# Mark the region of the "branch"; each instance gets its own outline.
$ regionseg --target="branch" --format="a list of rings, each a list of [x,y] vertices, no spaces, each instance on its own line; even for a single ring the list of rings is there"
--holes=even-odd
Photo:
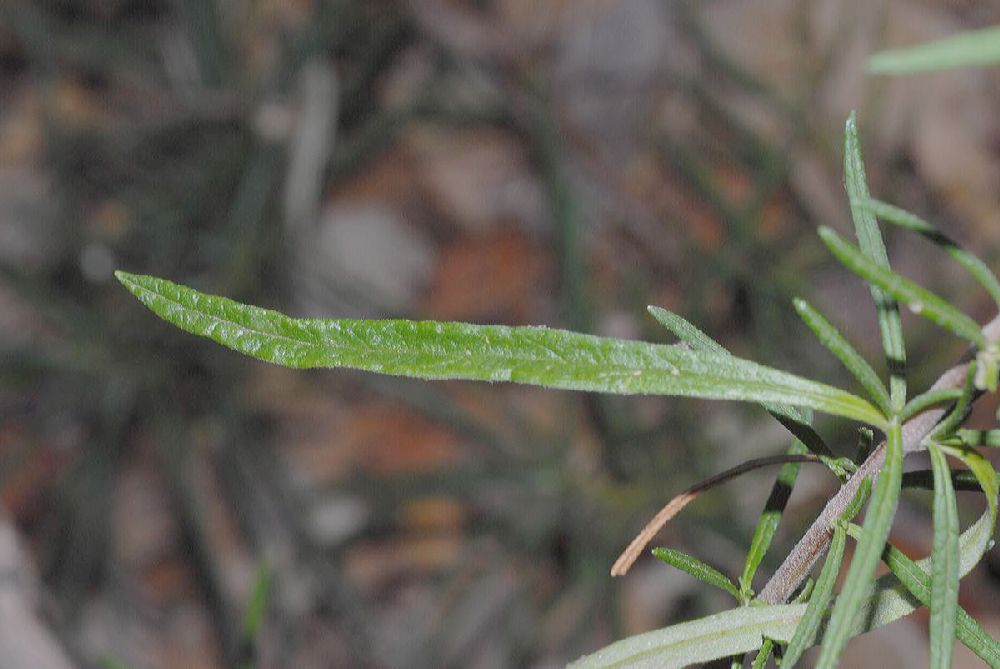
[[[885,456],[884,440],[870,455],[854,474],[827,503],[823,510],[760,592],[760,599],[770,604],[784,603],[802,582],[827,549],[832,537],[832,525],[844,512],[855,496],[864,478],[875,479],[884,464]],[[903,454],[919,451],[923,440],[946,414],[947,407],[932,407],[911,418],[903,426]],[[965,353],[958,364],[944,372],[933,385],[931,389],[961,388],[965,380],[969,362],[975,357],[974,347]],[[983,334],[989,342],[1000,340],[1000,314],[983,328]]]

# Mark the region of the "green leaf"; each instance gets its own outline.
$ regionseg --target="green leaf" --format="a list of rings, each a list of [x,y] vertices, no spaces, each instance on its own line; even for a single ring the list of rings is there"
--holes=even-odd
[[[932,592],[931,579],[920,566],[890,544],[886,549],[883,559],[893,574],[920,603],[927,606],[932,606]],[[955,634],[958,639],[991,667],[1000,667],[1000,644],[995,640],[961,607],[957,607],[955,619]]]
[[[201,335],[252,357],[293,368],[342,367],[428,379],[459,379],[514,382],[554,388],[625,394],[667,395],[764,402],[794,399],[795,404],[881,426],[886,422],[877,409],[863,399],[839,389],[730,356],[700,353],[679,347],[597,337],[541,327],[488,326],[424,321],[386,320],[377,321],[293,319],[275,311],[244,305],[222,297],[207,295],[162,279],[116,272],[118,279],[141,301],[161,317],[188,332]]]
[[[846,528],[838,525],[835,529],[827,556],[809,601],[807,609],[792,638],[783,656],[782,667],[793,668],[804,652],[811,646],[827,610],[842,561],[846,542]]]
[[[100,663],[104,665],[105,669],[128,669],[128,666],[119,660],[115,658],[111,657],[105,657]]]
[[[757,525],[739,582],[741,594],[745,597],[750,596],[754,577],[771,543],[799,472],[801,463],[791,462],[781,467]],[[833,453],[810,425],[812,417],[808,410],[800,413],[793,407],[783,404],[768,403],[763,405],[770,414],[796,437],[787,451],[789,455],[803,455],[807,449],[820,456],[833,457]],[[697,351],[730,355],[729,351],[681,316],[660,307],[648,306],[648,312],[660,323],[681,340]]]
[[[867,66],[870,72],[880,74],[908,74],[966,67],[976,67],[1000,64],[1000,27],[991,27],[979,30],[963,32],[951,37],[918,45],[913,47],[880,52],[869,58]]]
[[[1000,383],[1000,344],[997,342],[990,342],[985,349],[978,351],[976,356],[977,372],[974,382],[977,389],[982,390],[987,390],[991,393],[995,393]]]
[[[811,427],[811,417],[804,414],[787,404],[779,402],[761,402],[762,407],[795,437],[800,440],[814,455],[832,458],[835,457],[820,435]],[[649,305],[648,310],[654,318],[695,351],[721,355],[732,355],[726,349],[698,328],[679,315],[659,307]]]
[[[967,251],[923,219],[903,209],[875,199],[869,199],[863,206],[884,221],[918,233],[943,248],[982,285],[1000,307],[1000,281],[983,261]]]
[[[245,640],[252,641],[258,637],[266,613],[271,581],[270,571],[265,563],[261,563],[258,568],[253,590],[244,616],[243,632]]]
[[[703,618],[623,639],[570,665],[570,669],[670,669],[753,651],[761,647],[767,638],[788,644],[808,605],[800,603],[771,606],[741,607]],[[919,605],[919,601],[909,594],[896,576],[889,574],[878,579],[873,590],[861,601],[852,634],[860,634],[890,623],[913,612]],[[966,574],[981,558],[993,538],[988,511],[960,537],[961,574]],[[909,563],[913,570],[911,576],[922,578],[928,599],[930,591],[930,560]],[[964,643],[963,612],[960,608],[957,635]],[[852,524],[848,532],[853,536],[860,536],[861,530]]]
[[[905,471],[902,482],[903,489],[917,488],[933,490],[933,471],[928,469]],[[967,491],[982,492],[982,487],[978,479],[973,472],[964,470],[952,470],[951,476],[953,488],[957,491]]]
[[[977,365],[975,359],[968,364],[966,378],[960,396],[950,411],[935,427],[927,439],[929,441],[939,441],[952,435],[953,431],[965,420],[974,397],[975,379],[977,375]]]
[[[614,643],[569,665],[568,669],[664,669],[683,666],[753,651],[761,647],[765,637],[780,640],[789,639],[806,607],[805,603],[783,605],[742,607],[627,638]]]
[[[859,512],[871,489],[870,479],[866,478],[849,506],[835,524],[834,532],[829,551],[812,593],[805,613],[784,653],[781,667],[791,669],[798,662],[802,655],[812,644],[828,610],[828,606],[833,594],[833,589],[840,570],[846,544],[847,524]]]
[[[770,656],[773,651],[774,643],[771,639],[765,639],[754,660],[751,669],[764,669]]]
[[[951,665],[952,651],[954,644],[956,614],[958,606],[959,567],[959,523],[956,500],[951,478],[951,471],[944,454],[936,444],[930,444],[929,448],[934,478],[934,503],[933,510],[934,540],[933,544],[930,613],[930,659],[929,666],[933,669],[949,669]]]
[[[847,268],[870,283],[879,287],[897,299],[907,304],[911,311],[928,319],[944,328],[982,348],[986,348],[987,343],[979,325],[965,314],[956,309],[943,299],[902,276],[873,264],[855,247],[844,240],[831,229],[821,225],[819,233],[824,242],[837,259]]]
[[[755,530],[739,581],[743,597],[750,596],[754,577],[770,546],[790,496],[802,463],[791,462],[785,464],[780,468]],[[807,450],[800,440],[795,439],[786,452],[790,455],[803,455]]]
[[[869,427],[861,426],[858,431],[858,441],[854,461],[856,463],[862,463],[867,459],[873,450],[874,446],[874,433]]]
[[[816,669],[831,669],[837,665],[844,648],[856,625],[856,618],[862,603],[870,587],[878,561],[886,542],[895,512],[900,491],[902,471],[902,432],[898,420],[894,420],[887,430],[887,447],[885,464],[877,479],[865,521],[862,535],[857,546],[841,592],[834,605],[829,625],[824,637],[823,646]]]
[[[996,524],[998,511],[997,504],[998,495],[1000,495],[1000,486],[997,475],[990,461],[981,454],[973,450],[940,446],[947,453],[963,462],[976,477],[988,502],[991,527],[991,533]]]
[[[733,596],[737,601],[741,601],[740,592],[734,583],[722,573],[700,560],[675,549],[665,548],[656,548],[651,551],[654,556],[662,561],[683,571],[707,584],[720,589]]]
[[[651,305],[646,308],[650,314],[662,325],[681,340],[691,346],[694,350],[723,355],[732,355],[728,350],[700,329],[679,315],[661,307]]]
[[[823,345],[829,349],[867,392],[870,399],[887,415],[892,411],[888,392],[878,376],[868,363],[830,322],[817,310],[805,300],[796,297],[792,303],[801,318]]]
[[[984,430],[962,429],[957,431],[957,435],[963,443],[969,446],[983,446],[996,448],[1000,446],[1000,430]]]
[[[960,399],[963,393],[962,389],[950,388],[941,388],[943,389],[930,390],[911,399],[904,407],[901,413],[901,420],[904,421],[934,405],[944,403],[951,403]]]
[[[844,153],[844,171],[852,218],[862,254],[876,267],[888,272],[890,267],[884,242],[879,227],[872,213],[863,206],[870,198],[857,128],[856,115],[853,111],[845,124]],[[894,408],[901,409],[906,400],[906,383],[904,374],[906,361],[905,347],[898,305],[892,297],[884,293],[882,288],[870,283],[870,289],[876,308],[883,344],[890,372],[890,392]]]

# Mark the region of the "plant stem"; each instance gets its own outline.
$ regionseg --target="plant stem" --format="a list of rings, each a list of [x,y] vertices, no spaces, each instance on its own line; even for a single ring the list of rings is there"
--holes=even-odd
[[[844,512],[853,499],[864,479],[876,477],[884,464],[886,444],[884,440],[859,467],[857,471],[827,503],[822,512],[805,533],[761,591],[759,596],[761,600],[770,604],[784,603],[806,577],[815,564],[825,553],[831,541],[833,524]],[[904,455],[921,449],[923,440],[946,414],[949,406],[937,406],[928,409],[912,417],[902,426]],[[964,383],[969,363],[975,356],[975,348],[971,348],[963,356],[959,363],[943,373],[930,389],[961,388]],[[1000,314],[984,327],[982,332],[988,342],[1000,340]]]

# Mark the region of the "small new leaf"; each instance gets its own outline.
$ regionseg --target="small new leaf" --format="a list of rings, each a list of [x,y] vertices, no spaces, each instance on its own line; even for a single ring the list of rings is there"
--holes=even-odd
[[[707,584],[720,589],[733,596],[737,601],[741,601],[741,595],[735,584],[723,574],[711,566],[696,558],[674,549],[660,547],[652,550],[653,555],[664,562],[683,571]]]

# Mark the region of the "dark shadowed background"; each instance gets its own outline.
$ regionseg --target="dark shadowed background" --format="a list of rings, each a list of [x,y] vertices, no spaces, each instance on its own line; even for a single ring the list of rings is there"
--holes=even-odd
[[[796,319],[789,298],[808,296],[883,370],[874,313],[864,286],[837,267],[813,232],[819,223],[850,231],[840,165],[843,122],[857,108],[872,191],[933,221],[997,267],[1000,241],[1000,70],[980,70],[890,79],[863,73],[869,53],[1000,22],[995,3],[895,1],[432,0],[405,2],[329,0],[4,0],[0,10],[0,666],[173,668],[248,667],[557,667],[616,638],[732,606],[723,595],[648,557],[623,579],[607,575],[614,558],[657,507],[694,482],[746,459],[785,451],[788,437],[755,407],[684,400],[607,397],[504,386],[413,382],[346,372],[293,372],[253,361],[160,323],[112,279],[113,269],[154,274],[237,299],[315,317],[404,317],[555,326],[607,335],[670,341],[644,310],[651,303],[677,311],[743,356],[847,388],[852,382]],[[762,470],[700,498],[657,538],[736,576],[775,472]],[[936,249],[889,230],[890,257],[898,270],[955,301],[981,322],[991,317],[989,299]],[[850,645],[844,666],[911,667],[926,662],[924,611]],[[763,572],[766,578],[837,484],[823,468],[805,468]],[[907,321],[912,383],[921,389],[963,345],[912,317]],[[963,582],[962,605],[996,635],[1000,630],[1000,561],[992,554]],[[929,494],[907,493],[892,540],[914,556],[930,552]],[[818,427],[840,454],[854,454],[855,425],[822,419]],[[252,592],[263,585],[269,591],[259,631],[246,630]],[[983,406],[972,422],[988,426],[994,407]],[[955,665],[980,666],[962,649]]]

